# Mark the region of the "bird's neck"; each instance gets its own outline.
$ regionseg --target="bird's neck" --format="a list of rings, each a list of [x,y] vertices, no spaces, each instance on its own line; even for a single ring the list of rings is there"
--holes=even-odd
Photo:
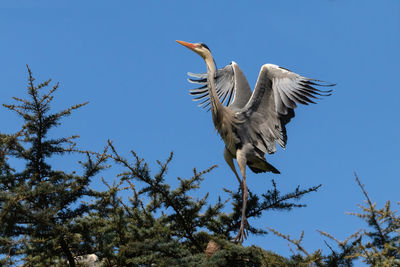
[[[209,94],[211,106],[211,110],[213,122],[216,129],[217,130],[227,146],[228,148],[233,148],[235,143],[235,137],[233,133],[233,128],[236,122],[235,118],[230,110],[224,107],[220,101],[216,91],[215,80],[216,67],[214,61],[211,59],[206,60],[208,71],[208,78],[207,76]]]
[[[218,109],[222,109],[223,107],[220,101],[219,100],[216,90],[215,81],[216,67],[214,62],[211,57],[210,58],[205,59],[205,61],[207,66],[208,72],[208,78],[207,76],[209,95],[210,97],[211,109],[214,117],[218,112]]]

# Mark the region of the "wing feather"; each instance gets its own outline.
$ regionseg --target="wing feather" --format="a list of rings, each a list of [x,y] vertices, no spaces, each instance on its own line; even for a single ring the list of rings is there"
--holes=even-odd
[[[307,78],[275,65],[267,64],[262,66],[255,88],[248,103],[239,111],[238,116],[242,118],[247,118],[246,123],[246,135],[250,142],[263,152],[274,153],[276,149],[275,141],[283,148],[286,146],[287,137],[285,125],[295,116],[294,111],[298,104],[308,105],[309,103],[315,104],[314,99],[331,95],[332,90],[322,90],[315,88],[315,86],[330,87],[336,85],[319,80]]]
[[[233,62],[221,69],[217,70],[215,78],[216,91],[220,102],[232,109],[238,109],[243,108],[248,101],[251,95],[251,90],[246,78],[236,63]],[[203,85],[201,87],[189,90],[189,93],[194,96],[193,100],[195,101],[204,100],[198,106],[205,108],[209,106],[209,97],[208,88],[207,73],[194,73],[188,72],[188,75],[192,77],[187,79],[191,83]]]

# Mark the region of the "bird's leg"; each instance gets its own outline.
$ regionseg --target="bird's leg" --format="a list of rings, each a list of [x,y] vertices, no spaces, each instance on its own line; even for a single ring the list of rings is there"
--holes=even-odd
[[[234,173],[240,185],[241,190],[243,191],[243,184],[237,172],[233,161],[233,157],[231,153],[228,151],[226,147],[225,146],[224,153],[224,158],[227,163],[231,169]]]
[[[246,216],[246,210],[248,194],[247,186],[246,181],[246,164],[247,162],[245,154],[241,151],[237,151],[237,160],[241,173],[243,180],[242,185],[241,183],[242,189],[242,207],[241,222],[239,232],[235,239],[236,242],[240,243],[244,242],[242,241],[247,238],[247,232],[248,224]]]

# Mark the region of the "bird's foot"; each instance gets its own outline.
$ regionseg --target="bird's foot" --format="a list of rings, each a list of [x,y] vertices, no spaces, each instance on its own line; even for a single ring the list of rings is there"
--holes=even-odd
[[[246,217],[245,217],[243,218],[242,218],[239,231],[237,235],[233,240],[236,243],[243,243],[243,242],[246,238],[247,240],[248,232],[249,225]]]

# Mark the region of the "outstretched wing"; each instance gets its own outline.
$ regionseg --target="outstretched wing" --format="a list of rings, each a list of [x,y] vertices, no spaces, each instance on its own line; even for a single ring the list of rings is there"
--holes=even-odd
[[[227,106],[233,109],[238,109],[243,108],[251,97],[251,90],[246,78],[238,65],[234,61],[232,63],[216,71],[215,81],[216,91],[220,101]],[[188,72],[188,75],[192,77],[188,79],[189,82],[202,85],[201,87],[190,90],[190,94],[194,96],[194,101],[200,101],[199,106],[203,108],[209,107],[210,103],[207,78],[208,73],[203,73],[197,74]]]
[[[307,105],[322,96],[329,96],[332,90],[319,90],[314,86],[334,86],[334,84],[329,84],[325,82],[304,77],[288,70],[272,64],[267,64],[262,66],[253,94],[248,102],[238,115],[245,119],[247,135],[251,142],[259,149],[265,153],[274,153],[276,149],[275,141],[284,148],[287,142],[287,138],[285,125],[295,116],[294,111],[298,103]]]

